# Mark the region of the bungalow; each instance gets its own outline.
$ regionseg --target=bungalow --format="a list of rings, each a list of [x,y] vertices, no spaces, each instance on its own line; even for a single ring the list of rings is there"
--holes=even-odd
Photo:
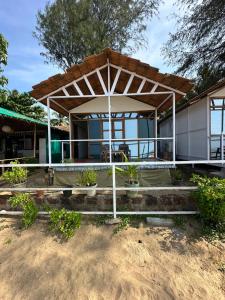
[[[224,148],[225,114],[225,80],[221,80],[197,96],[192,99],[187,103],[176,110],[176,158],[179,160],[224,160]],[[159,127],[160,136],[172,136],[172,116],[170,115],[161,121]],[[165,142],[161,150],[163,152],[166,146]]]
[[[31,94],[35,99],[48,107],[48,137],[49,162],[53,163],[52,154],[53,143],[57,142],[62,144],[69,143],[70,149],[70,159],[76,162],[105,162],[122,161],[125,154],[131,160],[158,160],[161,144],[166,141],[172,151],[164,156],[165,160],[176,160],[175,144],[175,103],[181,100],[186,93],[192,89],[192,84],[190,80],[174,75],[160,73],[158,69],[140,61],[106,48],[102,53],[88,57],[80,64],[74,65],[63,74],[58,74],[34,86]],[[55,140],[50,125],[51,114],[49,109],[53,109],[63,115],[68,116],[70,121],[69,132],[69,139]],[[158,123],[160,114],[171,108],[173,113],[172,134],[159,136]]]
[[[26,116],[16,112],[0,107],[0,160],[1,164],[3,164],[13,160],[26,160],[31,158],[36,160],[40,163],[46,163],[48,159],[47,142],[46,144],[47,136],[47,128],[48,124],[39,120],[32,118]],[[62,129],[54,127],[51,127],[52,133],[55,139],[60,139],[68,137],[68,132],[66,129]],[[61,148],[53,145],[53,162],[61,162]]]

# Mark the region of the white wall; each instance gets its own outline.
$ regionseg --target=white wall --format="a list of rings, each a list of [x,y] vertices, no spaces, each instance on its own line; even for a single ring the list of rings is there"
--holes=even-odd
[[[196,103],[177,113],[176,114],[176,158],[183,160],[195,160],[208,159],[208,127],[207,129],[208,111],[207,98],[205,98],[200,101]],[[160,137],[166,136],[172,136],[172,129],[171,125],[172,119],[171,117],[160,124]]]
[[[113,96],[115,97],[111,97],[111,112],[115,113],[118,112],[129,112],[144,111],[152,110],[156,109],[152,106],[125,96]],[[71,110],[70,113],[108,113],[108,98],[106,97],[98,97],[83,104]]]

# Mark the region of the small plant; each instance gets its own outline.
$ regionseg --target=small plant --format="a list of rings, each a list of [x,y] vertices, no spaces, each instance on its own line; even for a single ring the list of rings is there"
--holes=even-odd
[[[180,227],[180,228],[184,229],[185,225],[185,220],[183,216],[181,216],[177,215],[179,216],[174,216],[173,218],[174,224],[176,227]]]
[[[97,227],[100,226],[105,225],[106,221],[112,218],[112,216],[110,215],[97,215],[95,218],[95,223]]]
[[[78,213],[74,211],[69,211],[63,208],[62,210],[57,209],[49,210],[50,218],[50,229],[56,233],[59,233],[64,239],[68,239],[72,237],[74,235],[75,229],[79,228],[81,223],[81,214]]]
[[[12,241],[11,238],[7,238],[4,242],[5,245],[7,245],[11,244]]]
[[[198,185],[198,189],[195,194],[200,212],[201,217],[205,224],[215,226],[219,226],[217,225],[225,223],[225,179],[221,179],[214,177],[212,178],[204,177],[194,174],[190,180]]]
[[[138,182],[139,173],[139,169],[137,165],[129,165],[124,168],[117,167],[115,168],[116,172],[120,174],[125,177],[130,185],[137,184]],[[124,153],[124,158],[125,162],[129,162],[129,161],[125,154]]]
[[[90,169],[88,169],[82,172],[80,177],[79,182],[81,186],[95,186],[97,181],[97,174],[94,170]]]
[[[13,209],[14,208],[21,208],[23,211],[22,224],[25,229],[32,225],[35,221],[37,217],[38,213],[38,209],[34,201],[29,194],[25,193],[19,193],[21,194],[17,194],[9,199],[9,202]]]
[[[24,183],[27,181],[27,177],[28,173],[27,174],[27,169],[22,167],[12,167],[12,169],[5,172],[3,174],[1,177],[2,179],[11,184],[19,184]],[[9,163],[13,165],[18,165],[19,163],[18,161],[14,161],[14,162]]]
[[[182,180],[183,177],[182,172],[180,169],[175,169],[173,173],[173,176],[176,181],[178,181]]]
[[[128,216],[124,216],[122,217],[121,218],[121,222],[114,228],[113,233],[114,234],[116,234],[123,230],[126,230],[129,226],[131,222],[131,218]]]

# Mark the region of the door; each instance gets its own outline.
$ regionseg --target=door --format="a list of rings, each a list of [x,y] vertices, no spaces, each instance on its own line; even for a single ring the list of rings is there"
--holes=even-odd
[[[46,138],[40,138],[39,141],[39,163],[46,163]]]

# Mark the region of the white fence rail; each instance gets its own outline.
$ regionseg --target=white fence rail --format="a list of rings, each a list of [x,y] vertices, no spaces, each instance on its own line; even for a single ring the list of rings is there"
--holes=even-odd
[[[96,187],[96,191],[111,191],[113,196],[113,211],[81,211],[82,214],[99,215],[103,215],[107,214],[111,215],[115,218],[119,215],[184,215],[197,214],[199,211],[117,211],[117,191],[137,190],[140,191],[175,191],[173,190],[182,191],[191,191],[196,190],[196,186],[162,186],[135,187],[118,187],[116,184],[116,166],[123,166],[125,167],[130,165],[145,166],[165,166],[178,165],[209,164],[215,164],[215,162],[220,164],[224,164],[225,162],[224,160],[212,160],[214,161],[206,160],[200,161],[177,161],[173,162],[165,161],[152,161],[130,162],[96,163],[56,163],[48,164],[50,163],[42,164],[23,164],[13,165],[13,167],[47,167],[51,168],[58,167],[80,167],[93,168],[93,166],[107,166],[108,168],[112,168],[112,187]],[[10,192],[14,191],[27,192],[42,191],[51,192],[70,191],[84,191],[91,190],[91,187],[26,187],[22,188],[10,187],[0,187],[0,192]],[[20,214],[20,212],[4,211],[0,211],[0,214],[13,215]],[[12,167],[12,164],[5,164],[0,167]]]

